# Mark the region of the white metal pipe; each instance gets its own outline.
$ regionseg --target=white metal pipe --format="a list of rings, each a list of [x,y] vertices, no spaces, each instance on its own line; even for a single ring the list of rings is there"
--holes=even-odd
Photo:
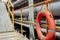
[[[15,5],[23,1],[24,0],[18,0],[15,2],[13,2],[13,5]]]
[[[60,16],[60,1],[56,1],[58,2],[49,3],[49,9],[52,13],[54,16]],[[28,16],[29,10],[29,8],[25,9],[23,9],[22,12],[23,16]],[[41,8],[42,5],[34,7],[34,11],[38,13]],[[20,10],[15,10],[14,12],[16,16],[20,16],[19,13],[20,15]],[[41,9],[45,10],[45,4],[43,4],[43,8]]]
[[[22,25],[28,28],[30,28],[30,25],[23,23]],[[60,38],[60,32],[57,32],[57,30],[55,35]],[[46,29],[45,28],[41,28],[42,32],[46,33]],[[22,24],[20,23],[15,21],[15,23],[19,24],[20,25]],[[35,26],[35,28],[36,28],[36,27]]]

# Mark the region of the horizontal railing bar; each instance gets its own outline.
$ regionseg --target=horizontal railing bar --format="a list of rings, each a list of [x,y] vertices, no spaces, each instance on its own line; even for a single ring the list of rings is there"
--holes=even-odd
[[[22,22],[20,21],[28,23],[37,24],[35,22],[27,21],[20,20],[15,20],[17,21],[19,21]],[[56,26],[56,29],[60,29],[60,26]],[[44,24],[41,26],[49,26],[45,24]]]
[[[54,0],[47,0],[49,1],[45,1],[34,4],[30,6],[27,6],[19,9],[24,9],[36,6],[42,4],[46,3],[47,2],[52,2]]]

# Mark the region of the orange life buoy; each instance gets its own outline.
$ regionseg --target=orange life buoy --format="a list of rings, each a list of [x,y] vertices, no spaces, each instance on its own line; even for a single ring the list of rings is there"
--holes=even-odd
[[[54,19],[52,15],[48,10],[43,10],[45,11],[40,11],[37,16],[36,21],[36,29],[39,39],[44,40],[53,40],[53,39],[55,35],[56,26],[54,22]],[[44,16],[45,16],[47,20],[48,26],[48,30],[49,28],[48,33],[46,36],[43,35],[41,31],[41,27],[39,23],[41,20],[43,15]]]

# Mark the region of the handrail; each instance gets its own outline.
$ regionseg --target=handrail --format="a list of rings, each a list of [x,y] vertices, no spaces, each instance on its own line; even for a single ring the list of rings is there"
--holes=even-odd
[[[22,9],[20,9],[20,10],[21,22],[20,20],[21,24],[21,34],[23,34],[23,30],[22,23]]]
[[[50,10],[48,9],[49,7],[48,6],[48,2],[46,2],[46,10]],[[48,33],[48,26],[46,26],[46,31],[46,36]],[[48,24],[47,20],[46,19],[47,24],[46,22],[46,25]]]
[[[54,0],[50,0],[46,1],[40,2],[39,3],[31,5],[32,6],[27,6],[19,9],[23,9],[21,10],[26,9],[32,7],[37,6],[41,4],[45,4],[47,2],[52,2]]]
[[[27,6],[19,9],[21,10],[32,7],[42,4],[46,3],[46,8],[48,11],[48,3],[46,2],[51,2],[51,0],[49,1],[39,2],[39,3],[31,5],[32,6]],[[36,22],[24,21],[21,19],[20,22],[24,22],[36,24],[34,23]],[[60,29],[60,27],[56,27],[56,29]],[[46,32],[47,31],[46,35],[48,32],[47,30],[49,29],[47,28]],[[22,16],[20,14],[21,18],[22,18]],[[21,12],[21,14],[22,14],[22,13]],[[21,25],[22,25],[22,24],[21,23]]]
[[[37,24],[35,22],[27,21],[22,20],[22,10],[28,8],[40,5],[41,4],[43,4],[47,2],[51,2],[51,0],[50,1],[46,1],[40,2],[36,4],[30,5],[32,6],[28,6],[21,8],[20,7],[20,12],[21,20],[18,21],[21,23],[21,33],[23,34],[23,30],[22,32],[23,29],[22,26],[22,22],[30,23],[35,24]],[[12,8],[12,12],[10,9],[8,5],[7,4],[8,8],[9,14],[10,12],[12,16],[13,26],[14,24],[14,7],[11,1],[8,2],[11,3]],[[58,26],[55,28],[60,30],[60,27]],[[48,10],[48,5],[46,5],[46,9]]]
[[[6,5],[8,9],[9,15],[11,14],[12,18],[13,27],[14,29],[14,6],[12,6],[12,4],[11,0],[8,0],[8,4],[7,2]],[[11,2],[12,10],[11,12],[9,5],[10,5],[10,4]]]
[[[12,7],[14,7],[13,3],[11,1],[13,0],[8,0],[8,3],[11,4]]]
[[[22,10],[28,8],[35,6],[48,2],[51,2],[49,1],[45,1],[43,2],[39,2],[41,3],[34,4],[30,6],[25,6],[27,7],[20,8],[21,13],[20,14],[21,18],[20,23],[21,21],[21,34],[22,32],[22,23],[23,19],[22,21]],[[32,23],[28,21],[23,21],[25,22],[27,22]]]
[[[24,21],[20,20],[15,20],[21,23],[21,21],[27,23],[36,24],[35,22],[27,21],[26,21],[22,20]],[[56,30],[57,28],[59,31],[60,27],[60,26],[56,26]],[[41,26],[49,26],[45,24],[44,24]]]
[[[48,2],[53,2],[53,0],[47,0],[49,1],[45,1],[34,4],[30,6],[26,6],[21,8],[19,8],[23,10],[24,9],[26,9],[32,7],[38,6],[39,5],[47,3],[46,2],[50,3]],[[15,9],[18,10],[19,10],[19,9]]]

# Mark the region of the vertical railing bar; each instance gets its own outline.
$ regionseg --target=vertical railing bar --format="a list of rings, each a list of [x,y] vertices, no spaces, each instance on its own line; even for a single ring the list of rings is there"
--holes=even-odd
[[[14,27],[14,6],[12,6],[12,12],[10,9],[9,4],[9,0],[8,0],[8,4],[6,4],[8,8],[9,14],[10,15],[11,13],[12,19],[13,29]]]
[[[20,9],[20,13],[21,21],[20,20],[21,24],[21,34],[23,34],[23,30],[22,23],[22,9]]]
[[[46,36],[48,33],[48,26],[46,26],[46,32]],[[46,2],[46,10],[48,10],[48,2]],[[48,23],[46,18],[46,23],[47,21],[46,25],[48,24]]]
[[[14,7],[12,7],[12,19],[13,27],[14,29]]]

